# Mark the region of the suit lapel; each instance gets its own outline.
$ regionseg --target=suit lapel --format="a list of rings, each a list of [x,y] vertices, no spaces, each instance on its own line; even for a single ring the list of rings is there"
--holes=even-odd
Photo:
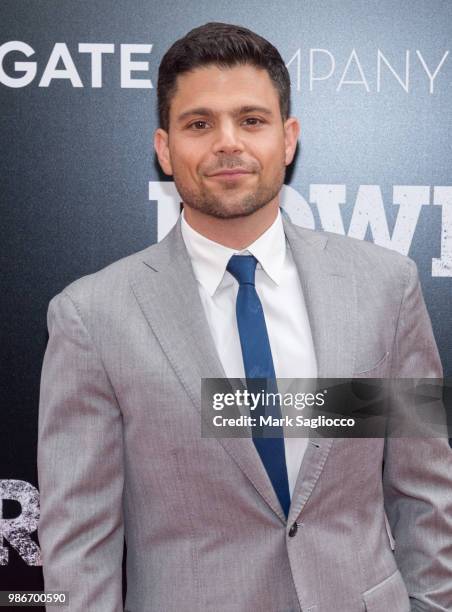
[[[342,250],[337,251],[328,238],[327,234],[295,227],[284,219],[284,229],[297,267],[308,314],[315,351],[319,378],[346,377],[352,375],[355,357],[356,299],[356,290],[353,272],[353,261],[351,257],[347,258]]]
[[[201,378],[226,378],[212,338],[199,294],[197,283],[182,237],[179,220],[176,225],[163,241],[144,252],[143,262],[135,272],[131,281],[133,291],[145,317],[195,408],[201,413]],[[255,448],[251,438],[216,438],[249,479],[257,490],[284,523],[285,517],[275,492]]]
[[[308,314],[317,362],[318,378],[328,378],[351,377],[354,368],[356,333],[356,290],[353,273],[353,258],[345,258],[343,251],[337,252],[334,246],[329,243],[327,234],[296,228],[289,222],[284,219],[285,232],[297,267]],[[309,441],[295,485],[288,519],[289,525],[296,520],[312,492],[318,480],[333,444],[333,440],[318,438]]]
[[[211,336],[191,264],[182,237],[179,219],[176,225],[163,241],[145,251],[142,263],[132,276],[131,285],[143,313],[195,408],[201,413],[201,378],[226,378]],[[295,227],[284,219],[284,229],[297,267],[309,318],[317,361],[319,378],[348,377],[353,372],[355,338],[356,298],[352,272],[353,261],[344,259],[343,253],[328,249],[328,235]],[[244,473],[282,522],[286,520],[270,480],[250,438],[216,438]],[[304,456],[293,494],[288,522],[296,520],[318,480],[332,445],[332,440],[319,439],[310,442]]]

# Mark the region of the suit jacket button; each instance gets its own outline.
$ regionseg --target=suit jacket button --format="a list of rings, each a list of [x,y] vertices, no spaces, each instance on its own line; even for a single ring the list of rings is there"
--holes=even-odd
[[[296,535],[298,528],[298,526],[296,522],[294,522],[290,528],[289,533],[288,532],[289,537],[293,537]]]

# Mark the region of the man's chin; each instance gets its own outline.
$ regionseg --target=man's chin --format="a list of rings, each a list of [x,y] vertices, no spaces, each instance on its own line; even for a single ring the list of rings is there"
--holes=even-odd
[[[265,204],[259,207],[250,209],[226,209],[216,210],[209,212],[206,211],[206,214],[221,219],[234,219],[238,218],[247,217],[253,214],[262,208]]]
[[[256,199],[254,194],[239,201],[231,201],[215,199],[210,199],[206,198],[203,202],[185,202],[186,206],[206,215],[220,219],[233,219],[243,217],[248,217],[269,204],[271,200],[263,199]]]

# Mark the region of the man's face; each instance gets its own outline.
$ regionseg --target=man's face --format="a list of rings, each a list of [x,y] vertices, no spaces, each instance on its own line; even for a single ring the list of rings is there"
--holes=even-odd
[[[209,65],[178,76],[176,90],[171,100],[168,133],[161,129],[156,131],[155,146],[162,169],[167,175],[173,175],[176,186],[185,205],[218,218],[231,218],[249,215],[276,198],[283,183],[286,165],[291,162],[295,151],[299,125],[293,117],[284,122],[281,117],[278,93],[267,72],[246,64],[227,68]]]

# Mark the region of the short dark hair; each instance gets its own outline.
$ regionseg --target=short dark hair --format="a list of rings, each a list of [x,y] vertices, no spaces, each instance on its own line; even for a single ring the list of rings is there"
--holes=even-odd
[[[283,120],[288,119],[290,108],[290,79],[288,71],[277,49],[264,38],[244,27],[230,24],[212,22],[193,29],[171,46],[162,59],[159,69],[157,90],[159,121],[161,127],[167,131],[169,127],[169,112],[171,99],[175,92],[177,76],[203,66],[211,64],[221,67],[231,67],[242,64],[249,64],[267,71],[279,95],[280,109]]]

